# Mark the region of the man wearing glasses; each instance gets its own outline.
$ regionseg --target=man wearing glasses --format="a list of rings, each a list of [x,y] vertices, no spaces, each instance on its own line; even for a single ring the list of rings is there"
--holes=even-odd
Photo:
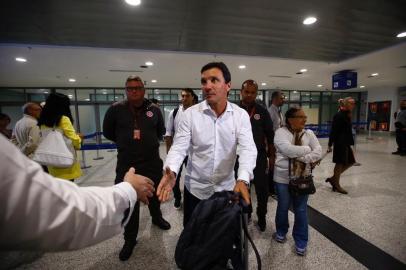
[[[159,155],[159,140],[165,132],[164,120],[161,112],[159,108],[148,100],[144,98],[145,92],[144,84],[140,77],[136,76],[129,76],[126,82],[126,100],[113,104],[106,113],[103,124],[103,133],[106,138],[116,143],[118,151],[115,184],[123,181],[125,173],[133,166],[137,174],[141,174],[153,180],[156,188],[158,186],[162,175],[162,169],[163,163]],[[133,249],[137,242],[136,240],[138,232],[139,222],[139,203],[137,203],[130,219],[125,228],[124,235],[125,243],[119,255],[120,260],[125,261],[131,256]],[[170,225],[162,216],[159,201],[155,194],[150,200],[148,205],[152,219],[152,223],[164,230],[170,230]]]

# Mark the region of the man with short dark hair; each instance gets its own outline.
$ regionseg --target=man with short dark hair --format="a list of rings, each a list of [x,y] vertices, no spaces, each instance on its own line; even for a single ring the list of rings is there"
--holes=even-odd
[[[201,83],[205,98],[204,101],[186,110],[177,130],[174,141],[165,161],[165,173],[157,190],[157,194],[162,202],[169,200],[171,191],[176,181],[176,176],[187,154],[189,158],[186,170],[184,196],[184,227],[188,222],[195,208],[200,201],[208,198],[218,191],[233,191],[241,193],[246,203],[250,204],[250,197],[248,189],[250,181],[253,177],[253,171],[255,164],[257,153],[247,112],[242,109],[237,105],[228,102],[227,95],[231,87],[231,75],[226,65],[221,62],[213,62],[204,66],[201,70]],[[234,176],[234,167],[237,155],[240,155],[237,181]]]
[[[272,121],[267,110],[256,102],[258,87],[257,83],[253,80],[247,80],[242,84],[241,91],[241,96],[240,107],[247,111],[250,119],[254,141],[258,152],[256,162],[256,166],[253,172],[254,176],[253,182],[255,186],[255,190],[257,195],[257,207],[256,211],[258,219],[258,226],[261,232],[265,231],[266,225],[266,218],[269,187],[269,182],[266,176],[266,170],[268,166],[267,161],[268,156],[271,160],[275,159],[274,155],[275,155],[273,143],[274,135]]]
[[[21,152],[30,158],[38,146],[40,138],[40,130],[37,124],[42,110],[41,106],[36,103],[30,102],[23,105],[22,109],[23,113],[23,118],[18,121],[13,129],[13,133],[11,141],[21,150]]]
[[[175,136],[180,120],[183,115],[185,110],[195,104],[195,98],[196,94],[194,92],[191,88],[186,88],[181,91],[181,105],[170,112],[167,123],[166,129],[165,140],[166,144],[167,152],[168,153],[172,145],[174,136]],[[173,190],[175,199],[174,206],[176,209],[180,209],[181,205],[181,199],[182,197],[179,184],[182,170],[182,166],[181,166],[176,179],[176,183]],[[187,165],[187,155],[183,163],[183,164]]]
[[[126,91],[127,99],[116,103],[111,106],[106,113],[103,124],[103,132],[105,137],[113,141],[117,144],[118,151],[115,183],[121,182],[130,167],[134,167],[136,172],[152,179],[157,187],[162,176],[162,161],[159,155],[159,139],[165,132],[164,122],[162,114],[159,108],[148,100],[144,98],[145,92],[143,81],[138,76],[130,76],[126,82]],[[139,204],[137,204],[131,217],[125,228],[124,235],[125,243],[119,255],[120,260],[127,260],[131,255],[136,242],[138,232],[139,220]],[[170,229],[170,225],[162,216],[160,208],[160,203],[155,193],[148,205],[152,219],[152,223],[164,230]]]

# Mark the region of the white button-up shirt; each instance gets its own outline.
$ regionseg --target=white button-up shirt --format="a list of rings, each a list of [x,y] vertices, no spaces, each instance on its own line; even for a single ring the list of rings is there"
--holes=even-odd
[[[13,131],[13,137],[12,141],[25,155],[29,156],[35,151],[38,146],[40,138],[40,130],[37,124],[37,119],[29,115],[24,114],[23,118],[17,122]]]
[[[29,159],[25,156],[3,136],[0,134],[0,194],[0,249],[23,249],[46,250],[50,251],[79,249],[100,242],[120,233],[131,215],[137,200],[137,193],[129,183],[123,182],[112,187],[79,187],[72,182],[56,178],[44,172],[39,164]],[[131,207],[127,219],[123,222],[125,210]]]
[[[185,186],[194,196],[200,199],[208,199],[214,192],[226,190],[233,191],[236,181],[234,175],[234,167],[237,155],[239,156],[239,160],[238,179],[248,183],[253,177],[253,170],[256,164],[257,151],[253,138],[249,116],[246,111],[234,104],[227,102],[227,106],[225,112],[218,117],[205,100],[204,101],[189,108],[184,113],[176,133],[173,144],[167,156],[164,167],[168,166],[173,172],[178,172],[181,165],[187,153],[189,157],[186,169]]]
[[[171,111],[168,117],[166,128],[166,132],[165,136],[169,136],[174,137],[174,135],[176,132],[183,114],[184,114],[185,108],[184,110],[183,105],[180,105],[178,108],[177,115],[176,113],[175,119],[173,115],[175,109]]]

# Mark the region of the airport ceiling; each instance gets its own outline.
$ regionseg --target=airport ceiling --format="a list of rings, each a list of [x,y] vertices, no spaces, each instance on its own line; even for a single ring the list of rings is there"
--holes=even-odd
[[[131,7],[122,0],[99,0],[95,1],[73,0],[50,0],[46,1],[18,0],[6,0],[1,3],[0,43],[15,43],[72,46],[136,49],[212,53],[240,55],[261,56],[329,62],[338,62],[394,45],[401,42],[395,35],[406,29],[405,0],[360,0],[356,1],[344,0],[258,0],[254,1],[232,0],[213,1],[191,0],[142,0],[141,6]],[[311,15],[317,17],[318,21],[314,25],[306,26],[302,24],[303,19]]]

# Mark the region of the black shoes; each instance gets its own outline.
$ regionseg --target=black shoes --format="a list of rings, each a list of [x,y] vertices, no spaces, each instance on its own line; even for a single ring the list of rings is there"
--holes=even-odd
[[[153,217],[152,219],[152,223],[157,226],[161,229],[164,230],[169,230],[171,227],[170,223],[165,220],[162,216],[158,216],[160,217]]]
[[[125,241],[125,242],[119,254],[119,258],[121,261],[125,261],[129,259],[132,253],[134,248],[137,243],[137,241],[134,242],[130,241]]]
[[[261,232],[264,232],[266,228],[266,220],[265,216],[259,216],[258,219],[258,226]]]
[[[174,208],[179,210],[181,207],[181,199],[175,199],[174,206]]]

